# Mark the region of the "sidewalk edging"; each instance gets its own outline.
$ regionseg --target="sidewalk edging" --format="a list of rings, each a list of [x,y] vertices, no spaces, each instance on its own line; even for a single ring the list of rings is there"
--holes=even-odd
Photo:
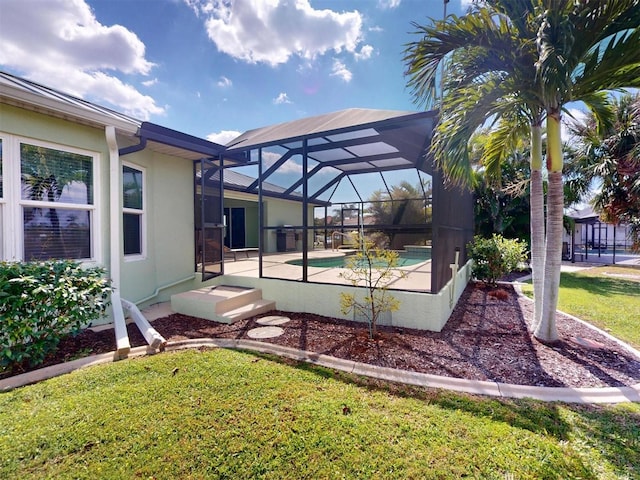
[[[636,349],[602,329],[588,322],[570,314],[560,310],[555,310],[559,313],[573,320],[578,322],[587,327],[604,336],[626,350],[634,355],[640,361],[640,351]],[[521,288],[524,283],[518,282],[514,282],[513,285],[516,292],[521,297],[532,303],[534,301],[523,293]]]
[[[470,380],[376,366],[269,343],[252,340],[215,338],[204,338],[169,342],[166,347],[166,351],[206,347],[246,350],[280,356],[358,375],[417,386],[450,390],[459,392],[505,398],[530,398],[547,402],[558,401],[573,403],[607,403],[640,402],[640,383],[629,387],[576,388],[554,387],[541,387],[507,384],[491,381]],[[0,391],[6,391],[94,365],[113,362],[115,351],[52,366],[0,380]],[[147,347],[136,347],[131,350],[130,358],[147,354]]]

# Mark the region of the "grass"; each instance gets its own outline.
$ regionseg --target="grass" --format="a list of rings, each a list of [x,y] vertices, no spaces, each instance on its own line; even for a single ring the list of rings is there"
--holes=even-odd
[[[640,348],[640,329],[637,324],[640,317],[640,267],[604,266],[573,272],[563,272],[561,276],[558,309],[589,322],[601,328],[636,348]],[[522,288],[525,294],[532,296],[532,285],[527,285]]]
[[[314,478],[439,478],[597,479],[640,478],[640,405],[580,406],[524,400],[497,400],[389,384],[266,356],[217,349],[164,354],[89,368],[0,395],[0,478],[172,478]]]

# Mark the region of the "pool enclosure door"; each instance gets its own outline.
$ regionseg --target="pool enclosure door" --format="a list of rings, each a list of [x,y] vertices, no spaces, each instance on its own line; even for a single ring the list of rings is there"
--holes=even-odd
[[[201,273],[203,281],[222,275],[224,271],[224,245],[225,229],[223,213],[223,194],[222,171],[220,167],[210,160],[202,159],[194,163],[194,184],[195,206],[194,210],[196,271]]]

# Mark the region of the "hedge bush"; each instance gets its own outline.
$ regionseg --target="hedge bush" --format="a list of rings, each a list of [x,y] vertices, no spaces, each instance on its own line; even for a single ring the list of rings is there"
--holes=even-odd
[[[82,268],[79,263],[71,261],[21,262],[0,262],[0,370],[14,369],[28,363],[31,367],[41,363],[49,353],[55,350],[62,337],[69,335],[74,335],[104,314],[109,303],[108,299],[111,291],[110,282],[104,277],[105,271],[100,268]]]
[[[475,236],[473,241],[467,246],[469,254],[474,262],[472,273],[475,278],[489,284],[495,284],[498,279],[507,274],[518,269],[519,265],[527,260],[527,246],[526,242],[515,239],[507,239],[498,234],[493,234],[491,238],[484,238],[479,236]]]

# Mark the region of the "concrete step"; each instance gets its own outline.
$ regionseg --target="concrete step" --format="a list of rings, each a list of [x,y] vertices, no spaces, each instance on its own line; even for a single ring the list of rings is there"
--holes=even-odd
[[[262,299],[262,293],[261,289],[221,285],[222,286],[209,287],[173,295],[171,299],[171,307],[174,312],[220,322],[229,323],[268,311],[275,308],[275,302]]]
[[[224,312],[235,309],[252,302],[262,299],[262,289],[254,289],[222,286],[215,290],[219,291],[224,288],[225,294],[229,291],[229,295],[223,300],[216,302],[216,313],[221,314]]]
[[[220,320],[226,323],[230,323],[244,319],[273,310],[275,309],[276,303],[275,301],[260,299],[231,310],[219,314],[219,316],[226,320]]]

